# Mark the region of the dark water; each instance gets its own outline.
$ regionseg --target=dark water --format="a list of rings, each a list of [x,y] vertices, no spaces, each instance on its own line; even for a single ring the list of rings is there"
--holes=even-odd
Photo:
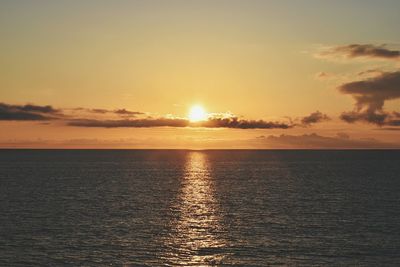
[[[219,266],[320,265],[394,266],[400,264],[400,151],[139,151],[67,151],[0,150],[0,266],[100,266],[104,265],[161,266]]]

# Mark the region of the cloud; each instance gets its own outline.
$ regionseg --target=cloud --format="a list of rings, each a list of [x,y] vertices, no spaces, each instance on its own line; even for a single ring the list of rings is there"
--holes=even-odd
[[[72,110],[87,112],[87,113],[104,114],[114,114],[124,116],[128,116],[132,117],[138,115],[143,115],[146,113],[135,111],[131,111],[124,108],[122,109],[111,110],[105,109],[96,108],[92,109],[86,108],[76,108]]]
[[[365,106],[371,109],[380,109],[384,106],[384,101],[393,99],[400,98],[400,71],[393,72],[387,72],[377,76],[364,80],[346,83],[342,85],[338,88],[341,93],[352,95],[356,99],[357,105],[361,108]]]
[[[126,127],[138,128],[149,127],[196,127],[219,128],[251,129],[287,129],[293,127],[292,125],[280,122],[273,122],[261,120],[249,120],[239,119],[235,117],[230,118],[209,118],[208,120],[200,122],[190,122],[189,120],[180,118],[156,118],[113,120],[102,120],[80,119],[72,120],[67,123],[69,126],[86,127],[115,128]]]
[[[368,69],[357,73],[358,76],[375,76],[380,75],[384,73],[384,71],[374,68],[376,69]]]
[[[297,136],[293,135],[285,135],[275,136],[271,135],[267,137],[263,138],[256,138],[255,141],[257,143],[261,142],[260,146],[268,146],[266,147],[281,149],[279,148],[298,149],[344,149],[387,148],[399,147],[398,144],[385,143],[374,139],[350,139],[347,134],[339,133],[337,137],[328,137],[319,135],[315,133],[310,134],[300,135]]]
[[[354,123],[358,121],[362,121],[374,124],[381,126],[386,124],[390,124],[390,113],[387,113],[382,111],[378,113],[378,112],[365,111],[361,112],[357,111],[352,111],[348,112],[344,112],[340,115],[340,119],[348,123]]]
[[[317,54],[318,57],[327,58],[332,58],[343,57],[348,59],[359,58],[381,59],[390,60],[400,60],[400,51],[396,50],[391,50],[387,48],[383,45],[378,46],[370,44],[350,44],[348,45],[331,47]]]
[[[352,96],[356,102],[354,111],[341,113],[341,119],[347,122],[352,123],[358,121],[364,121],[380,125],[391,125],[396,124],[393,118],[397,117],[398,113],[390,113],[383,110],[385,102],[389,100],[400,99],[400,71],[395,71],[393,72],[385,72],[377,76],[371,78],[367,78],[363,80],[346,83],[339,86],[338,89],[341,93]]]
[[[330,119],[327,115],[320,112],[321,111],[317,111],[310,114],[311,115],[306,116],[301,119],[301,122],[303,126],[309,126],[313,124],[325,121],[330,120]]]
[[[344,139],[350,139],[350,137],[347,133],[341,132],[339,132],[336,134],[337,138]]]
[[[104,114],[109,112],[109,110],[103,109],[87,109],[86,111],[95,113]]]
[[[77,119],[69,121],[67,125],[71,126],[84,127],[88,127],[111,128],[117,128],[128,127],[137,128],[160,127],[187,127],[190,121],[183,119],[156,118],[149,118],[147,119],[138,119],[130,120],[132,119],[114,120],[106,120],[84,119]]]
[[[201,122],[196,126],[204,127],[217,128],[226,128],[247,129],[286,129],[294,127],[289,123],[271,121],[257,120],[250,120],[240,119],[236,117],[230,117],[226,118],[209,118],[207,121]]]
[[[61,115],[60,110],[55,109],[51,106],[47,105],[48,106],[42,106],[29,104],[25,105],[11,105],[3,103],[0,103],[0,120],[17,121],[27,121],[48,120],[55,119]]]
[[[119,109],[112,111],[116,114],[123,115],[131,115],[133,116],[138,115],[142,115],[146,113],[135,111],[131,111],[124,109]]]
[[[331,79],[336,78],[336,75],[333,73],[323,72],[319,72],[315,74],[315,78],[319,80],[327,80]]]
[[[135,111],[131,111],[124,109],[109,110],[105,109],[91,109],[83,108],[61,109],[55,109],[51,106],[24,105],[24,106],[0,104],[0,120],[50,120],[57,119],[69,126],[81,127],[116,128],[139,128],[162,127],[188,127],[211,128],[251,129],[287,129],[299,126],[308,126],[330,119],[327,115],[317,111],[301,119],[301,124],[294,123],[289,117],[286,121],[277,121],[242,119],[230,113],[210,113],[206,121],[192,122],[185,118],[174,117],[169,115],[157,117],[135,117],[138,115],[143,115],[146,113]],[[110,117],[110,113],[118,115]]]
[[[323,136],[314,133],[301,135],[260,136],[249,139],[242,139],[228,138],[224,139],[216,138],[198,138],[186,137],[178,138],[174,136],[162,135],[157,137],[141,138],[134,137],[111,139],[90,139],[82,138],[66,140],[42,139],[21,140],[21,139],[0,140],[0,147],[7,148],[104,148],[180,148],[186,149],[190,148],[199,149],[224,149],[232,147],[246,149],[359,149],[400,148],[399,143],[394,143],[382,142],[371,138],[357,139],[352,139],[346,135],[343,138]]]

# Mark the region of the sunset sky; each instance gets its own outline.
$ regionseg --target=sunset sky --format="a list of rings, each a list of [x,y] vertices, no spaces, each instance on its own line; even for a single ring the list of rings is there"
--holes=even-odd
[[[11,1],[0,1],[0,147],[65,148],[365,148],[400,148],[400,35],[400,1],[319,1],[281,1],[224,0],[175,1],[171,0],[127,1]]]

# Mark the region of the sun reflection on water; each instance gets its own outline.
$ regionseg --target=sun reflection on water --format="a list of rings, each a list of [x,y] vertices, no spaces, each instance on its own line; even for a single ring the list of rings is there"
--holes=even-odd
[[[167,242],[170,249],[170,254],[166,257],[170,264],[186,266],[192,265],[201,266],[211,266],[222,263],[225,255],[222,250],[226,245],[224,238],[224,230],[221,225],[219,204],[215,196],[215,188],[206,154],[201,152],[189,152],[185,168],[185,174],[182,180],[181,190],[172,209],[177,213],[175,219],[171,224],[170,233]]]

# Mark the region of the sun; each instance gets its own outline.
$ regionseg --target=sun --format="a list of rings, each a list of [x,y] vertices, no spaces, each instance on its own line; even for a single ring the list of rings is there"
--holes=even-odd
[[[199,105],[194,105],[196,106],[192,106],[189,112],[188,117],[191,122],[195,122],[202,121],[207,119],[207,114],[203,107]]]

